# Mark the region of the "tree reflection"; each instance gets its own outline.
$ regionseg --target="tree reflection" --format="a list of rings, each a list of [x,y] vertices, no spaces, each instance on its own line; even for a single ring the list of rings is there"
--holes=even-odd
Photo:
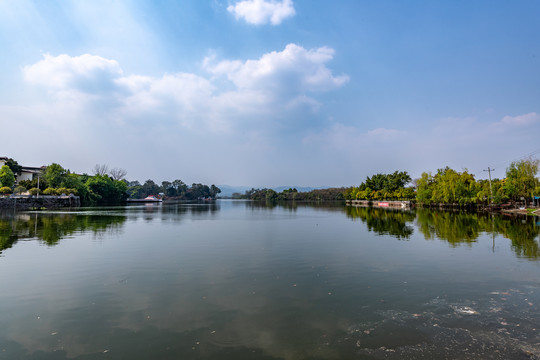
[[[0,214],[0,251],[10,248],[19,240],[39,239],[50,246],[56,245],[62,239],[81,232],[91,232],[96,235],[103,234],[110,231],[119,230],[123,227],[126,217],[122,215],[94,215],[90,214],[86,215],[64,213],[66,214],[32,214],[28,213],[16,214],[5,214]]]
[[[413,233],[413,228],[410,224],[415,218],[414,212],[395,209],[386,209],[370,207],[358,207],[346,206],[346,212],[347,216],[353,219],[359,219],[365,223],[369,231],[372,231],[380,235],[389,235],[401,239],[408,239]]]
[[[418,209],[414,211],[405,211],[394,209],[388,209],[372,207],[358,207],[346,206],[345,211],[347,217],[364,222],[369,230],[381,235],[388,235],[400,239],[409,239],[414,230],[412,223],[415,219],[418,230],[426,240],[439,239],[446,241],[453,247],[465,244],[472,246],[483,233],[492,236],[500,235],[510,240],[512,249],[518,257],[522,257],[533,260],[540,259],[540,227],[537,219],[523,216],[508,216],[483,213],[454,212],[450,211],[436,211],[428,209]]]
[[[417,209],[417,222],[419,231],[423,234],[426,240],[438,238],[448,241],[453,247],[463,243],[470,244],[476,242],[480,233],[486,229],[482,220],[484,215],[460,212],[442,211],[435,211],[427,209]]]
[[[242,204],[246,207],[252,209],[260,209],[267,208],[265,209],[281,208],[291,210],[296,210],[300,208],[307,208],[320,209],[328,211],[343,211],[344,205],[344,201],[244,201],[240,201],[236,204]]]
[[[530,218],[509,216],[507,217],[498,217],[494,219],[493,227],[496,232],[511,240],[513,249],[517,256],[532,259],[540,259],[540,248],[539,244],[540,236],[540,226]]]
[[[470,244],[476,242],[479,236],[483,233],[493,235],[501,235],[505,238],[511,240],[511,246],[517,256],[532,259],[540,259],[540,251],[539,240],[540,228],[536,223],[533,218],[528,217],[495,215],[476,213],[455,212],[443,211],[434,211],[426,209],[419,209],[417,212],[417,223],[419,231],[423,234],[426,239],[440,238],[448,242],[454,246],[465,243]]]

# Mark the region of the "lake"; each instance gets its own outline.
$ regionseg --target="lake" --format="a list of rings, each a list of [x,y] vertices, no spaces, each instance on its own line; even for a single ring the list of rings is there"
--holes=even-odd
[[[82,208],[75,211],[0,212],[0,359],[481,359],[540,359],[540,219],[424,210],[410,211],[348,207],[338,204],[292,204],[275,206],[244,201],[221,200],[211,204],[171,203],[103,208]]]

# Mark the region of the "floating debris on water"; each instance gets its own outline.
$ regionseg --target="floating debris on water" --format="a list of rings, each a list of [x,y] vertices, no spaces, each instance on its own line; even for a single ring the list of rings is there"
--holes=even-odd
[[[453,308],[456,313],[468,315],[479,315],[479,312],[478,312],[470,307],[466,306],[451,306],[451,308]]]

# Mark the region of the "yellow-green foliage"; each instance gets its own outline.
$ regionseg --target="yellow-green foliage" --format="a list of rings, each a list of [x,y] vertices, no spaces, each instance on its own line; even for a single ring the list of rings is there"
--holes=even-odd
[[[32,195],[36,195],[41,194],[41,190],[37,188],[31,188],[30,190],[29,188],[29,193]]]
[[[47,188],[43,191],[43,195],[56,195],[56,190],[53,188],[49,188],[51,187]]]

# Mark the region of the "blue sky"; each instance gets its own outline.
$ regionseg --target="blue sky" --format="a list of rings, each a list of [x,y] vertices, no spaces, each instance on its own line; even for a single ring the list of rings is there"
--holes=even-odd
[[[334,186],[358,184],[370,174],[406,169],[413,177],[448,165],[460,171],[465,168],[483,178],[487,166],[497,169],[493,176],[502,177],[510,161],[540,149],[540,42],[539,1],[321,1],[317,0],[57,1],[0,0],[0,125],[4,134],[0,146],[0,156],[11,156],[23,165],[38,166],[56,162],[74,171],[90,173],[96,163],[127,169],[129,180],[164,180],[258,186]]]

